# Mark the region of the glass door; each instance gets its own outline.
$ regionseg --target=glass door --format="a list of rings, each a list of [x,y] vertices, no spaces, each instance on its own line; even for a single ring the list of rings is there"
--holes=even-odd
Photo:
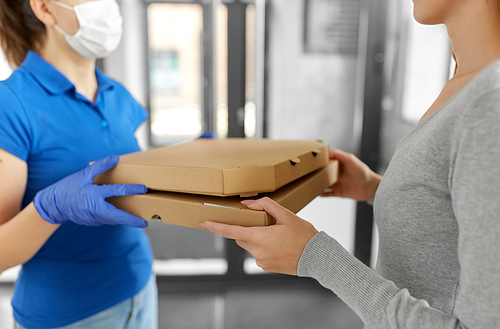
[[[152,147],[173,144],[197,138],[207,132],[212,132],[218,138],[228,137],[230,115],[228,91],[228,85],[242,91],[244,98],[239,115],[244,123],[244,135],[238,137],[255,137],[256,123],[255,91],[255,4],[242,2],[227,4],[214,1],[195,1],[160,0],[147,3],[147,22],[149,85],[150,133]],[[147,231],[152,243],[155,256],[155,272],[169,281],[210,280],[226,280],[252,271],[244,271],[242,266],[248,267],[248,262],[243,263],[244,252],[232,242],[206,231],[165,224],[152,221]],[[244,48],[243,71],[238,77],[228,67],[229,47]],[[242,16],[243,22],[233,18],[232,23],[227,19],[232,12]],[[235,37],[234,30],[242,33]]]
[[[202,89],[207,82],[203,78],[202,66],[203,46],[203,9],[201,5],[196,3],[177,4],[173,3],[154,3],[148,6],[149,56],[151,128],[151,141],[154,146],[169,144],[200,136],[203,132],[202,109]]]

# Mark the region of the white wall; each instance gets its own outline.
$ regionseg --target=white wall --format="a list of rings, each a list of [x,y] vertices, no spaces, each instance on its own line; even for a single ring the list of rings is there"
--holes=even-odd
[[[147,106],[149,97],[148,92],[147,67],[147,59],[146,6],[142,0],[118,0],[124,21],[123,28],[124,29],[123,38],[119,48],[108,57],[104,59],[104,66],[107,74],[123,84],[140,104],[145,107]],[[139,129],[136,135],[140,146],[143,150],[148,148],[148,140],[147,135],[146,122]]]
[[[0,49],[0,81],[3,80],[4,80],[9,77],[12,71],[5,59],[5,57],[2,51]]]
[[[269,26],[269,102],[268,106],[269,118],[269,136],[273,138],[302,139],[320,139],[334,147],[341,148],[348,151],[353,151],[356,147],[353,142],[353,129],[356,76],[357,56],[331,53],[304,53],[303,45],[304,1],[271,0]]]
[[[339,148],[353,152],[356,147],[353,135],[355,96],[356,98],[356,77],[357,55],[317,54],[304,53],[303,40],[304,1],[270,0],[269,18],[269,60],[268,127],[269,137],[276,139],[305,139],[314,140],[319,139],[330,145],[330,148]],[[313,223],[317,229],[323,230],[338,240],[347,249],[353,253],[354,245],[355,201],[337,198],[317,198],[299,213],[301,217]]]

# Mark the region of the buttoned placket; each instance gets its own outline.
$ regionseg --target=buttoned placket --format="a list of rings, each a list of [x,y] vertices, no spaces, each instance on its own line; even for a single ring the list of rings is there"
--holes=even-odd
[[[98,114],[100,118],[100,120],[99,124],[101,128],[106,129],[109,127],[109,123],[104,114],[104,101],[102,93],[99,89],[97,93],[96,99],[95,101],[91,101],[82,95],[78,93],[74,89],[75,97],[76,99],[85,103],[91,107]]]

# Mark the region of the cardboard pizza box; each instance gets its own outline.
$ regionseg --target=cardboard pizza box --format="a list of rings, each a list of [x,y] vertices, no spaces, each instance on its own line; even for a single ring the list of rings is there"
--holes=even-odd
[[[196,228],[199,228],[198,223],[208,220],[243,226],[265,226],[275,224],[274,219],[265,212],[248,209],[246,205],[241,204],[242,198],[237,196],[223,197],[170,192],[151,191],[145,194],[110,198],[108,201],[117,207],[144,219],[148,221],[152,218],[159,219],[164,223]],[[267,196],[295,213],[299,211],[326,189],[336,182],[338,175],[338,160],[330,160],[327,165],[301,178],[290,183],[274,192],[261,195],[253,199]]]
[[[142,184],[153,190],[220,196],[229,196],[238,195],[242,197],[254,196],[260,193],[272,192],[305,175],[327,165],[329,158],[329,146],[321,141],[304,141],[230,138],[228,139],[201,139],[171,146],[160,147],[141,152],[137,152],[121,156],[120,163],[114,168],[96,178],[95,184]]]

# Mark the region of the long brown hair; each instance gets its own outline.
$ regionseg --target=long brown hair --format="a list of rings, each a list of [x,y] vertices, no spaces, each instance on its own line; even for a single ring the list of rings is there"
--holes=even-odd
[[[0,0],[0,44],[5,56],[11,67],[15,67],[20,66],[26,55],[29,50],[39,51],[43,44],[46,33],[45,25],[37,19],[32,10],[30,5],[29,0]]]

